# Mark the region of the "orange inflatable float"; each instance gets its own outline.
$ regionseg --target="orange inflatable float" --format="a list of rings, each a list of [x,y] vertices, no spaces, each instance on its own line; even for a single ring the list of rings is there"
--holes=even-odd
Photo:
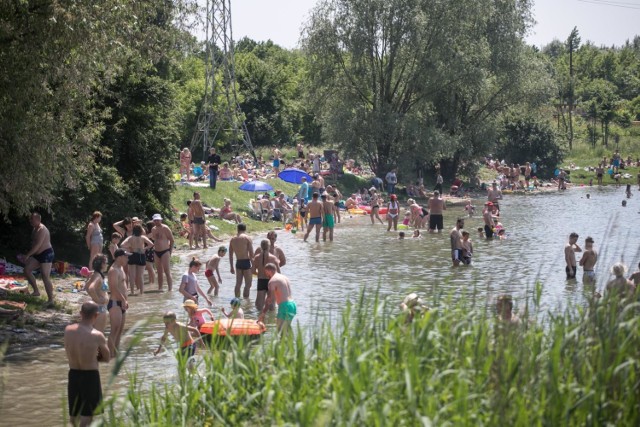
[[[200,331],[202,334],[213,335],[217,335],[218,337],[231,336],[247,336],[256,337],[262,335],[266,330],[264,323],[249,319],[221,319],[205,323],[201,326]]]

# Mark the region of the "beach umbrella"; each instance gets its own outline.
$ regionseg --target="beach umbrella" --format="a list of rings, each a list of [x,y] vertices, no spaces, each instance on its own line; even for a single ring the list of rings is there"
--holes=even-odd
[[[282,180],[289,183],[299,184],[302,183],[302,178],[305,177],[309,183],[313,180],[309,174],[302,170],[294,168],[290,168],[284,170],[279,173],[278,177]]]
[[[273,187],[265,182],[259,181],[249,181],[242,184],[239,188],[240,190],[254,192],[262,192],[273,191]]]

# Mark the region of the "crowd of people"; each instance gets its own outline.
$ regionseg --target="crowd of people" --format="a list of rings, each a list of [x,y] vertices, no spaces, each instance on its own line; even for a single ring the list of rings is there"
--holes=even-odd
[[[102,213],[95,211],[88,222],[85,237],[92,271],[84,286],[91,300],[82,305],[80,323],[66,327],[65,346],[69,360],[69,410],[72,417],[91,417],[98,406],[101,396],[97,362],[107,362],[117,353],[125,326],[130,296],[145,293],[145,271],[148,276],[148,283],[163,292],[165,279],[168,291],[174,291],[169,261],[175,244],[173,232],[164,222],[161,214],[155,214],[147,224],[133,216],[114,223],[107,255],[103,253]],[[254,274],[257,278],[254,304],[259,313],[257,322],[263,322],[267,312],[277,308],[276,323],[279,334],[289,331],[297,310],[290,281],[280,270],[288,263],[283,249],[276,244],[278,234],[271,230],[256,249],[241,216],[232,210],[231,201],[226,198],[219,209],[206,206],[197,190],[182,217],[180,235],[188,239],[190,248],[208,248],[208,240],[221,242],[206,225],[206,215],[214,215],[236,223],[237,233],[226,246],[221,246],[209,260],[191,259],[177,290],[182,297],[189,323],[180,323],[173,311],[163,315],[164,333],[156,355],[170,335],[174,338],[185,356],[192,356],[202,341],[201,326],[214,319],[211,295],[218,296],[222,280],[220,273],[221,260],[229,253],[229,271],[235,276],[234,295],[229,312],[221,310],[223,317],[244,318],[240,298],[250,300]],[[319,155],[304,156],[304,146],[297,146],[298,158],[291,164],[313,172],[311,183],[304,177],[296,195],[286,195],[278,189],[273,196],[267,193],[257,199],[261,218],[275,219],[303,231],[305,243],[311,235],[317,241],[334,241],[334,227],[341,222],[341,208],[347,212],[367,207],[371,224],[386,224],[386,230],[413,229],[412,238],[419,239],[424,228],[430,233],[442,233],[447,207],[441,191],[444,181],[438,171],[435,190],[429,195],[421,184],[411,190],[428,199],[423,206],[410,196],[403,208],[396,193],[397,171],[392,170],[370,188],[350,195],[345,201],[336,185],[326,185],[321,169]],[[536,185],[536,164],[507,166],[488,161],[499,174],[499,178],[488,186],[482,213],[483,228],[477,229],[477,236],[486,239],[504,239],[508,236],[500,220],[500,206],[504,190]],[[32,247],[24,256],[25,274],[34,291],[33,295],[40,295],[33,271],[39,268],[49,302],[53,302],[53,288],[49,274],[54,255],[48,230],[35,212],[31,217]],[[236,157],[230,165],[222,161],[212,148],[207,163],[201,167],[214,190],[218,180],[232,179],[245,180],[277,172],[285,166],[280,152],[275,150],[272,165],[263,164],[256,168],[250,156]],[[592,237],[587,237],[583,248],[578,245],[578,234],[572,233],[564,249],[567,280],[574,280],[579,265],[583,268],[583,283],[595,284],[595,266],[599,258]],[[471,235],[464,227],[465,218],[459,218],[449,233],[452,266],[471,265],[474,251]],[[629,296],[640,282],[640,271],[625,279],[625,266],[619,263],[611,268],[615,277],[603,287],[607,291]],[[505,294],[497,300],[497,311],[504,321],[517,322],[511,297]],[[187,148],[180,155],[180,171],[189,177],[194,168]],[[411,298],[403,302],[402,310],[409,312],[411,320],[422,305],[419,299]],[[201,288],[198,277],[203,268],[208,287],[206,292]],[[464,209],[471,218],[475,213],[475,207],[469,198]],[[449,194],[459,194],[463,183],[454,181]],[[104,334],[108,322],[111,326],[108,338]],[[622,162],[613,160],[612,167],[621,167]],[[584,253],[579,262],[576,257],[578,251]],[[406,232],[400,231],[397,238],[403,239]],[[389,201],[382,198],[385,188]]]

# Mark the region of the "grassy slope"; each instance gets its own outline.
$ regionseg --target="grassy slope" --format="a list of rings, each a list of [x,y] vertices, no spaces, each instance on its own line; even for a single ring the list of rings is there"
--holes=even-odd
[[[213,190],[208,187],[177,186],[171,197],[172,206],[181,213],[186,212],[187,207],[186,202],[192,199],[194,190],[200,192],[203,201],[206,205],[220,209],[222,207],[224,198],[230,199],[232,203],[232,210],[243,216],[243,222],[247,223],[248,232],[257,232],[271,230],[277,223],[269,222],[265,223],[255,220],[250,217],[248,204],[251,199],[256,197],[254,193],[243,191],[237,188],[242,184],[238,182],[218,182],[216,190]],[[208,224],[217,226],[220,230],[214,231],[214,235],[234,235],[236,232],[236,224],[218,219],[210,218]],[[276,189],[280,189],[288,195],[293,195],[297,190],[298,186],[293,184],[288,184],[279,179],[266,181]]]

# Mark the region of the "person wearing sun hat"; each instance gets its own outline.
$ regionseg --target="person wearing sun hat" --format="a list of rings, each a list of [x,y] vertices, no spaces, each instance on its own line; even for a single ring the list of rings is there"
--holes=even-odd
[[[166,225],[162,223],[163,219],[161,214],[157,213],[152,216],[152,219],[154,225],[149,236],[154,242],[154,259],[156,266],[158,278],[158,288],[161,292],[163,289],[163,278],[166,274],[168,289],[171,292],[173,282],[171,277],[170,262],[171,254],[174,244],[174,238],[171,229]]]
[[[215,319],[213,313],[209,309],[205,308],[199,308],[197,302],[191,299],[186,299],[182,305],[189,317],[189,321],[188,326],[192,326],[199,330],[207,321],[204,317],[204,313],[208,315],[210,319],[209,321],[214,321]]]

